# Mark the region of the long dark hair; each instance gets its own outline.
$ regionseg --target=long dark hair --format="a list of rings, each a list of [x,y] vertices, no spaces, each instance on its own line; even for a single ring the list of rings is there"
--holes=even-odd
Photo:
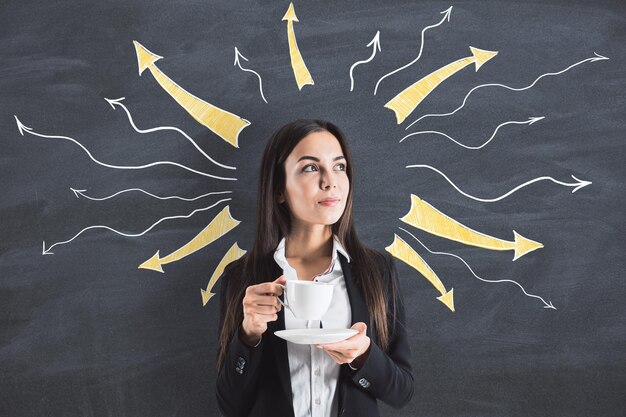
[[[266,146],[260,168],[256,218],[256,235],[253,247],[248,254],[231,265],[233,273],[228,276],[229,281],[225,298],[221,300],[223,320],[220,330],[217,362],[218,370],[225,358],[232,336],[237,337],[236,333],[243,320],[242,301],[247,287],[276,279],[272,274],[274,261],[273,254],[281,239],[290,233],[290,214],[286,203],[280,204],[278,195],[285,190],[285,161],[292,151],[302,139],[312,132],[327,131],[337,138],[347,162],[346,172],[350,183],[350,187],[344,211],[339,220],[332,226],[332,230],[351,257],[355,281],[363,293],[371,319],[372,329],[381,348],[387,350],[390,337],[388,324],[392,322],[395,315],[395,280],[391,280],[391,288],[385,288],[385,282],[374,260],[380,254],[360,243],[353,224],[352,210],[353,202],[353,168],[352,159],[345,135],[338,127],[329,122],[321,120],[297,120],[282,127],[273,134]],[[387,311],[389,300],[391,311]]]

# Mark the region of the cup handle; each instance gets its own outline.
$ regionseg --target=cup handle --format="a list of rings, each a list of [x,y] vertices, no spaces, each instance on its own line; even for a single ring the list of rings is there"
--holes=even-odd
[[[278,296],[278,300],[282,306],[289,308],[289,303],[288,305],[287,297],[286,286],[281,284],[279,284],[283,290],[283,293],[285,301],[281,300]]]

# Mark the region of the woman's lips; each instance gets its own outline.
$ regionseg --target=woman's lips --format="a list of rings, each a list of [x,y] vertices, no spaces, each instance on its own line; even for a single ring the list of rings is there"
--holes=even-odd
[[[321,201],[318,203],[324,206],[331,207],[338,205],[340,201],[339,199],[325,199]]]

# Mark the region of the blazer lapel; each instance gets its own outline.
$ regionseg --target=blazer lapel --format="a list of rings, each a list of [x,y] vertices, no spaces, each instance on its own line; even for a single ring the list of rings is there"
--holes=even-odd
[[[370,327],[368,310],[361,291],[356,283],[352,273],[352,269],[351,265],[343,255],[339,253],[340,262],[350,303],[352,319],[352,324],[359,322],[364,322],[368,326],[367,333],[371,338],[370,331]]]
[[[350,303],[352,320],[352,324],[359,322],[364,322],[367,326],[366,334],[372,338],[368,310],[361,291],[352,274],[352,269],[351,265],[343,255],[339,254],[340,262]],[[346,401],[346,391],[344,385],[351,377],[348,365],[341,365],[340,378],[338,382],[338,395],[339,399],[338,404],[340,415]],[[371,343],[375,342],[373,338]]]

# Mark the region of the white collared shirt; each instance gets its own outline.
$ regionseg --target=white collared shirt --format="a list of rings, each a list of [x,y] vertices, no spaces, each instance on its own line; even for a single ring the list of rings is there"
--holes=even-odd
[[[311,345],[303,345],[287,342],[289,366],[293,396],[293,406],[296,417],[319,417],[336,416],[338,412],[338,400],[336,390],[340,367],[326,352]],[[351,327],[351,309],[341,264],[338,255],[338,251],[350,261],[349,256],[337,238],[333,235],[333,247],[331,264],[325,272],[315,277],[314,281],[334,284],[333,297],[330,307],[321,320],[302,320],[295,318],[289,309],[283,309],[285,320],[285,329],[320,328],[335,328],[346,329]],[[285,256],[285,240],[283,237],[274,254],[274,260],[283,270],[283,274],[287,280],[297,280],[296,271],[288,263]]]

